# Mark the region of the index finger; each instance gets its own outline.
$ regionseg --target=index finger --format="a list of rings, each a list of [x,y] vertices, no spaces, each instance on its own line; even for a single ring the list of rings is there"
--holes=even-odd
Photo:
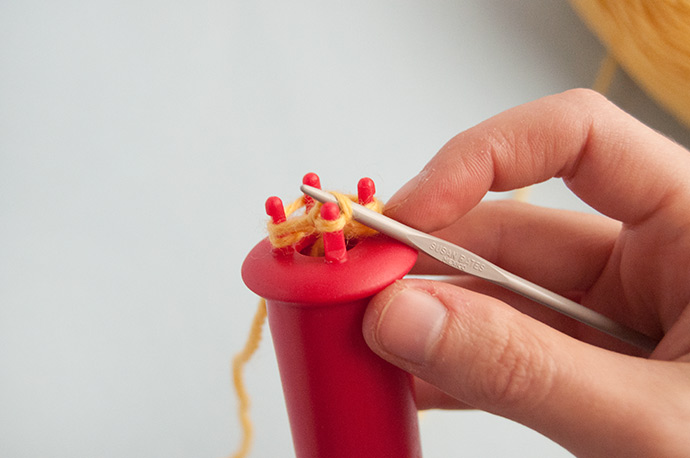
[[[678,199],[687,199],[686,181],[690,168],[690,154],[679,145],[664,137],[623,112],[596,92],[580,89],[540,99],[504,112],[458,135],[448,142],[417,176],[392,197],[385,210],[389,216],[427,232],[447,226],[475,206],[488,191],[503,191],[520,188],[555,177],[563,178],[568,187],[584,201],[600,212],[624,223],[635,224],[662,210],[678,209]]]

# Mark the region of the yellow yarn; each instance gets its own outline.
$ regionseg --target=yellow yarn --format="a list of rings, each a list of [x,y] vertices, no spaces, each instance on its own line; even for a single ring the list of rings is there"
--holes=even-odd
[[[239,403],[238,412],[243,432],[242,439],[239,449],[231,458],[242,458],[246,457],[250,449],[253,436],[253,428],[249,414],[250,399],[243,381],[243,374],[245,366],[257,349],[262,335],[262,328],[266,318],[266,303],[264,299],[261,299],[252,323],[249,336],[242,351],[235,356],[232,366],[233,378],[233,382]]]
[[[376,231],[361,224],[353,219],[351,203],[357,200],[357,196],[332,193],[337,199],[342,213],[339,218],[333,221],[323,219],[320,215],[321,204],[317,202],[310,210],[301,215],[290,217],[298,210],[306,205],[304,197],[299,198],[285,208],[286,217],[288,217],[285,222],[275,224],[271,221],[267,225],[269,240],[274,247],[279,248],[295,245],[303,239],[312,235],[319,236],[324,232],[332,232],[338,230],[343,230],[346,240],[361,238],[373,235]],[[381,213],[383,208],[382,202],[375,198],[365,207]],[[322,246],[319,237],[313,246],[317,247]]]
[[[690,0],[570,0],[573,7],[606,47],[615,60],[646,92],[686,125],[690,127]],[[611,64],[605,62],[599,77],[604,78],[605,69],[610,73],[609,80],[613,73]]]

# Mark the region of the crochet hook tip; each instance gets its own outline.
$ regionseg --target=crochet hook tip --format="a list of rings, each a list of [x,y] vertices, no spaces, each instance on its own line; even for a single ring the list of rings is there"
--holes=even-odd
[[[331,194],[327,192],[312,186],[303,183],[299,189],[306,195],[313,198],[318,201],[323,202],[321,203],[330,202],[337,203],[337,199]]]

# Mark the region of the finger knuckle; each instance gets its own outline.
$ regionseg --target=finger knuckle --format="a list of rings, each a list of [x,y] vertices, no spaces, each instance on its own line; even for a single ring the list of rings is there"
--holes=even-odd
[[[488,355],[484,359],[482,364],[486,364],[486,376],[482,382],[481,391],[485,399],[492,405],[499,405],[505,408],[515,407],[520,408],[536,404],[547,395],[550,390],[552,375],[552,365],[548,363],[548,358],[536,343],[533,338],[522,333],[513,331],[508,331],[496,339]]]

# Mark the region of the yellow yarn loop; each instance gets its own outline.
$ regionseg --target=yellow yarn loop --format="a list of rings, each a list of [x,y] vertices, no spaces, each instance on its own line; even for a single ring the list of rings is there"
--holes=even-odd
[[[653,98],[686,125],[690,127],[690,0],[570,0],[573,7],[605,46],[618,64]],[[611,72],[611,63],[605,61],[604,66],[609,65],[608,71],[602,68],[602,73]],[[606,75],[602,75],[601,86],[605,86]]]
[[[328,220],[321,218],[314,220],[314,226],[315,230],[319,233],[328,232],[334,232],[339,230],[343,230],[348,221],[345,215],[341,213],[337,219],[333,220]]]
[[[320,255],[322,244],[319,237],[321,233],[343,230],[346,240],[362,238],[374,235],[376,231],[361,224],[353,219],[351,204],[358,199],[356,195],[348,195],[337,193],[333,193],[337,200],[341,211],[340,217],[333,221],[323,219],[320,215],[321,203],[316,202],[310,210],[301,215],[293,216],[299,209],[306,206],[305,197],[300,197],[285,208],[286,221],[277,224],[270,221],[267,225],[269,240],[274,247],[279,248],[296,245],[305,238],[313,235],[317,237],[313,246],[317,249],[309,254],[316,256]],[[372,202],[364,206],[381,214],[383,208],[383,203],[374,197]]]

